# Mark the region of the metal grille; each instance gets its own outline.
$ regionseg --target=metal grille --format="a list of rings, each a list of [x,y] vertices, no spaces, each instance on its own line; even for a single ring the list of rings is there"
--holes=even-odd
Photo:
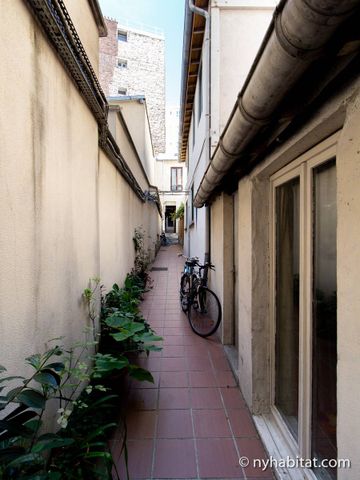
[[[168,268],[166,267],[153,267],[152,266],[151,271],[168,271]]]

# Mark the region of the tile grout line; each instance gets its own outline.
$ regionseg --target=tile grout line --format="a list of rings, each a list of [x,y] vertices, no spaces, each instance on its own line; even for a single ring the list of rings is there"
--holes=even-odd
[[[220,396],[226,418],[227,423],[231,433],[231,437],[237,454],[238,460],[240,459],[240,454],[239,449],[237,445],[233,429],[232,428],[230,421],[228,410],[225,404],[225,402],[221,391],[221,387],[217,385],[217,389]],[[216,372],[214,365],[212,357],[210,351],[208,351],[209,357],[210,357],[210,361],[213,371],[215,377],[216,379],[215,370]],[[247,477],[244,468],[239,464],[241,471],[243,475],[243,480],[247,480]]]

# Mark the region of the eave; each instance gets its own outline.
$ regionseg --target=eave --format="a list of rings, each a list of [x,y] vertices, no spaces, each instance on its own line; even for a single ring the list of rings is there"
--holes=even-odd
[[[181,101],[179,154],[179,161],[185,161],[188,141],[196,87],[200,65],[205,28],[205,20],[203,16],[193,14],[190,10],[187,1],[185,11],[184,34],[183,49],[182,72]],[[197,0],[193,3],[198,7],[204,9],[208,8],[209,0]]]

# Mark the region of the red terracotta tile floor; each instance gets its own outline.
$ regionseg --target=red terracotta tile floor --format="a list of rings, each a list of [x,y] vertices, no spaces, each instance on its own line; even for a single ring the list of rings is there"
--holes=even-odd
[[[216,336],[204,339],[194,334],[190,329],[186,315],[182,313],[178,299],[179,282],[184,260],[176,255],[181,251],[177,245],[162,247],[154,263],[154,267],[166,267],[167,271],[152,271],[153,287],[145,296],[141,308],[144,316],[158,334],[164,337],[162,352],[151,352],[150,356],[139,359],[139,365],[150,370],[154,377],[155,383],[132,382],[129,395],[127,419],[128,443],[128,467],[131,480],[144,479],[220,479],[224,480],[233,479],[269,480],[274,478],[271,470],[264,471],[251,465],[252,458],[267,458],[241,393],[237,386],[221,344]],[[114,439],[113,449],[120,478],[125,479],[124,455],[120,456],[121,439]],[[251,464],[246,468],[239,467],[240,456],[248,456]]]

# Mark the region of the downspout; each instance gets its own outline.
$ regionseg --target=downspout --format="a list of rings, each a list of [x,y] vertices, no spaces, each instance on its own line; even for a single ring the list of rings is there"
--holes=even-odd
[[[264,126],[271,124],[281,103],[291,91],[309,67],[322,53],[328,41],[337,29],[354,11],[360,5],[360,0],[297,0],[288,1],[283,0],[276,9],[273,19],[259,53],[235,105],[195,196],[194,205],[199,208],[205,205],[213,194],[223,178],[246,150],[246,148]]]
[[[197,14],[205,18],[204,46],[205,54],[205,63],[208,81],[208,86],[206,94],[206,99],[205,103],[206,109],[204,113],[205,115],[205,128],[206,140],[208,144],[206,150],[210,160],[210,122],[211,100],[211,84],[210,71],[211,67],[210,60],[211,59],[210,52],[210,16],[207,10],[198,7],[194,4],[193,0],[189,0],[188,4],[191,11],[195,14]],[[205,218],[205,243],[204,262],[210,262],[210,207],[206,205]],[[204,74],[204,67],[202,71]],[[205,78],[203,74],[203,79]],[[195,121],[194,117],[193,121]]]

